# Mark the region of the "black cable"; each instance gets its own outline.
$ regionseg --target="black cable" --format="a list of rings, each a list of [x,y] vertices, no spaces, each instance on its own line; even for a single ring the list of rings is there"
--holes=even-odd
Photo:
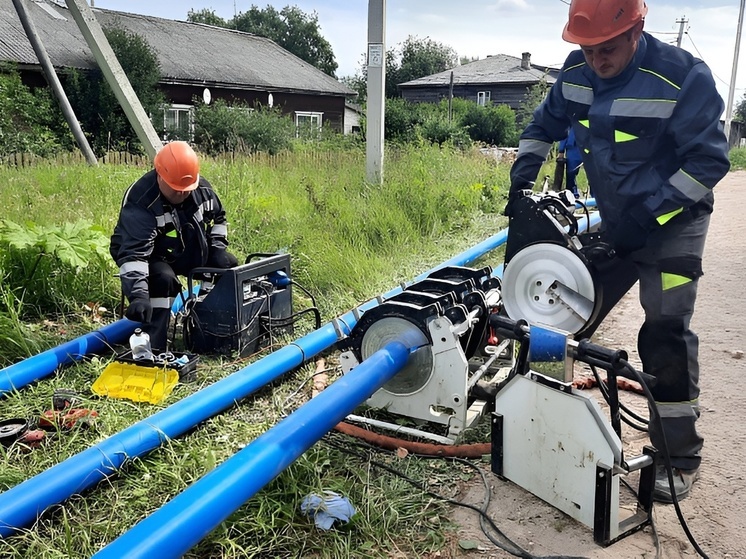
[[[634,420],[643,424],[643,426],[633,424],[631,420],[622,415],[621,418],[626,424],[635,429],[644,432],[649,432],[646,426],[650,421],[640,416],[628,408],[621,402],[619,402],[620,409],[627,414]],[[609,389],[602,380],[597,370],[596,366],[591,364],[590,367],[602,395],[606,403],[610,405],[609,395],[608,391]]]
[[[534,556],[514,542],[504,534],[486,512],[489,505],[489,495],[490,491],[489,484],[481,468],[465,459],[457,457],[446,457],[412,454],[422,459],[447,459],[465,464],[475,469],[480,473],[485,489],[485,500],[481,508],[476,506],[443,496],[426,488],[425,484],[410,477],[393,467],[368,457],[365,457],[349,448],[349,445],[343,445],[327,436],[326,440],[332,446],[345,453],[361,458],[365,458],[370,464],[393,474],[427,494],[435,498],[456,506],[467,508],[476,512],[480,515],[480,525],[486,521],[491,529],[501,536],[509,545],[505,545],[483,529],[486,537],[499,548],[517,557],[524,559],[586,559],[581,557],[561,556],[556,555],[548,556]],[[355,441],[358,446],[379,452],[384,452],[375,447]]]
[[[652,413],[651,420],[655,421],[661,435],[662,449],[658,449],[663,456],[668,479],[669,487],[671,491],[672,503],[675,509],[677,517],[689,541],[699,555],[705,559],[709,558],[698,544],[690,531],[681,511],[679,503],[673,487],[673,475],[672,468],[668,446],[660,414],[659,414],[657,405],[649,388],[639,373],[628,361],[621,359],[620,363],[623,369],[628,370],[640,384],[650,405]]]

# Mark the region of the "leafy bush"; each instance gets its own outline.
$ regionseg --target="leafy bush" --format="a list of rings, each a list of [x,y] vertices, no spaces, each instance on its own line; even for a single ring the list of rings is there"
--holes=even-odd
[[[52,155],[71,146],[72,139],[48,89],[42,88],[31,90],[23,84],[19,74],[12,66],[4,65],[0,69],[0,154],[31,153],[44,157]]]
[[[514,146],[517,142],[516,117],[514,112],[506,105],[495,105],[490,103],[482,107],[471,101],[459,100],[466,105],[461,118],[461,123],[467,130],[472,140],[498,146]]]
[[[282,115],[279,108],[270,108],[260,105],[253,109],[244,104],[229,105],[225,100],[217,100],[209,105],[195,101],[195,143],[201,151],[213,155],[225,152],[232,153],[245,153],[266,152],[272,154],[291,149],[296,130],[290,118]]]
[[[746,169],[746,148],[732,148],[729,153],[729,157],[731,165],[731,170],[741,170]]]
[[[83,299],[100,303],[114,301],[116,292],[113,288],[112,260],[108,252],[109,237],[104,230],[85,221],[59,226],[51,225],[47,226],[30,223],[22,225],[3,219],[0,223],[0,270],[6,270],[5,284],[13,288],[13,298],[8,294],[0,300],[0,312],[7,313],[16,312],[19,316],[42,317],[53,314],[79,310],[77,301]]]

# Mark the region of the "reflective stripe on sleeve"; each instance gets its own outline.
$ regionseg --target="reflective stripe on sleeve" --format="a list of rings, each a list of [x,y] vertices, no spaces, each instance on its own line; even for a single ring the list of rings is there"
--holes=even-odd
[[[547,157],[551,148],[552,144],[538,140],[528,139],[523,139],[519,141],[519,147],[517,157],[521,157],[522,155],[531,154],[537,155],[543,159]]]
[[[669,182],[673,186],[687,198],[694,202],[698,201],[711,191],[711,190],[681,169],[679,169],[676,173],[669,178]]]
[[[216,236],[227,237],[228,229],[226,224],[214,224],[211,229],[211,236]]]

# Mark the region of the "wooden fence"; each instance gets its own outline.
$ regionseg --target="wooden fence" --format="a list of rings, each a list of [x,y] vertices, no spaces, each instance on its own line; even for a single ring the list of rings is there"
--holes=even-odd
[[[0,156],[0,164],[11,167],[29,167],[39,165],[65,165],[84,164],[87,162],[83,154],[78,151],[60,153],[50,157],[43,157],[30,153],[17,153],[8,155]],[[145,155],[137,155],[126,152],[110,152],[97,159],[100,164],[133,165],[147,167],[151,166],[151,162],[149,157]]]

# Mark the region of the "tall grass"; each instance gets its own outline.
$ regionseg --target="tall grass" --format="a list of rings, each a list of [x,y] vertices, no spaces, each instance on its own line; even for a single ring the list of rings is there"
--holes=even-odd
[[[506,223],[500,213],[508,183],[507,168],[476,154],[423,145],[386,151],[384,184],[372,185],[365,181],[365,155],[359,150],[301,150],[291,154],[203,160],[202,173],[213,185],[228,211],[231,248],[241,259],[250,254],[283,251],[291,253],[294,279],[315,294],[326,320],[413,277],[492,234]],[[371,467],[367,450],[353,460],[322,440],[202,541],[187,557],[419,557],[448,547],[454,539],[444,506],[396,478]],[[132,460],[119,474],[48,512],[33,527],[1,542],[0,558],[89,557],[309,399],[313,366],[301,367],[201,426],[144,457]],[[4,417],[36,418],[50,406],[55,388],[74,388],[83,398],[82,406],[95,409],[100,416],[92,428],[53,433],[40,448],[28,452],[18,445],[0,449],[0,490],[9,488],[246,365],[252,360],[201,359],[196,383],[180,384],[161,406],[95,398],[89,388],[111,358],[87,359],[0,401]],[[24,169],[0,168],[5,217],[51,225],[86,220],[111,232],[124,191],[146,168],[43,165]],[[358,512],[351,523],[323,532],[297,508],[304,495],[329,489],[349,497]],[[464,474],[438,462],[385,455],[376,457],[417,479],[427,480],[453,495]],[[80,302],[85,302],[87,288],[72,275],[68,280],[81,289]],[[330,355],[331,379],[341,373]],[[56,317],[84,323],[83,316]],[[111,289],[118,291],[115,277]]]

